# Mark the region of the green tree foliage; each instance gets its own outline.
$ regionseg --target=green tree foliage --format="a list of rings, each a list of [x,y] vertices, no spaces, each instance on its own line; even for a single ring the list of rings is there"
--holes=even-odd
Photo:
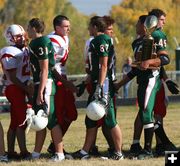
[[[7,0],[5,4],[3,9],[1,11],[0,22],[3,24],[0,26],[0,30],[1,34],[6,26],[14,23],[22,25],[25,29],[29,20],[34,17],[38,17],[44,20],[46,25],[46,28],[45,35],[53,31],[53,27],[52,22],[54,17],[59,14],[65,15],[70,18],[71,23],[70,46],[70,52],[69,59],[68,64],[67,62],[69,74],[73,74],[82,73],[83,70],[84,72],[83,50],[84,43],[86,38],[88,38],[88,34],[87,27],[88,17],[85,16],[81,14],[66,0],[55,0],[51,1],[47,0],[28,0],[24,1],[20,0]],[[5,45],[5,41],[1,40],[0,44],[0,48]]]
[[[174,41],[175,36],[180,43],[180,24],[178,24],[179,17],[178,12],[180,9],[180,0],[161,0],[157,1],[151,0],[123,0],[121,4],[117,6],[113,6],[112,10],[111,11],[112,17],[115,19],[119,29],[120,33],[121,34],[119,39],[121,47],[122,47],[121,50],[124,50],[122,54],[118,56],[128,56],[133,54],[130,46],[135,37],[135,26],[139,16],[143,14],[148,14],[148,12],[154,8],[159,8],[163,10],[167,15],[166,24],[164,28],[164,32],[167,34],[168,40],[168,47],[169,55],[171,59],[171,64],[167,66],[167,69],[171,70],[175,70],[175,65],[174,61],[175,57],[175,51],[176,45]]]
[[[15,23],[22,25],[26,30],[27,23],[31,18],[35,17],[39,17],[45,21],[46,27],[45,35],[53,31],[52,21],[55,16],[59,14],[63,14],[70,18],[71,23],[70,44],[70,50],[69,59],[67,64],[68,70],[68,74],[80,74],[84,73],[84,60],[83,56],[84,44],[87,39],[88,39],[89,35],[87,28],[89,17],[85,16],[76,10],[68,0],[5,0],[0,0],[0,34],[2,34],[4,30],[7,25]],[[175,70],[174,58],[175,60],[174,50],[176,47],[174,40],[175,36],[180,43],[180,24],[178,24],[179,18],[178,12],[180,8],[180,0],[161,0],[157,1],[151,0],[123,0],[122,3],[117,6],[113,6],[111,13],[112,17],[115,19],[116,23],[114,27],[114,41],[117,57],[117,72],[121,72],[122,65],[127,56],[133,56],[131,45],[132,42],[135,38],[135,28],[136,22],[139,16],[143,14],[147,14],[152,8],[160,8],[164,10],[167,14],[167,22],[165,26],[164,31],[168,37],[168,49],[170,53],[171,63],[168,67],[169,70]],[[1,36],[0,44],[0,48],[6,45],[4,38]]]

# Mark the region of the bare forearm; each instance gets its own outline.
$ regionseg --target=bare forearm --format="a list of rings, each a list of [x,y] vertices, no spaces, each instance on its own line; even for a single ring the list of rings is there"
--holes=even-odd
[[[38,91],[39,94],[42,94],[43,93],[47,82],[48,76],[48,70],[44,70],[41,72],[40,79],[40,83]]]
[[[103,85],[104,82],[107,74],[107,66],[102,65],[99,75],[99,84],[102,85]]]
[[[131,80],[126,74],[125,77],[117,83],[117,89],[119,89],[120,88]]]

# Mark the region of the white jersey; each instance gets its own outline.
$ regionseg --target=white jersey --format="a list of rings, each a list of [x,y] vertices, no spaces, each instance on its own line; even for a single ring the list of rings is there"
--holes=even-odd
[[[84,52],[85,66],[85,68],[90,70],[90,66],[92,66],[90,64],[91,60],[90,59],[91,57],[89,55],[89,50],[90,42],[93,41],[91,40],[95,38],[92,36],[85,42]]]
[[[85,43],[84,52],[84,54],[85,62],[88,56],[88,52],[90,43],[92,40],[93,39],[95,38],[93,36],[89,38]]]
[[[55,59],[56,63],[55,67],[59,74],[62,75],[66,75],[66,69],[65,65],[68,58],[69,48],[69,40],[68,36],[62,36],[64,37],[55,34],[53,33],[52,33],[48,35],[48,37],[51,41],[55,51]]]
[[[3,48],[0,50],[0,60],[4,74],[5,80],[5,85],[9,85],[13,84],[8,73],[8,71],[16,70],[16,77],[22,82],[28,81],[30,78],[30,70],[29,57],[28,50],[27,48],[23,48],[22,50],[16,47],[12,46],[8,46]]]

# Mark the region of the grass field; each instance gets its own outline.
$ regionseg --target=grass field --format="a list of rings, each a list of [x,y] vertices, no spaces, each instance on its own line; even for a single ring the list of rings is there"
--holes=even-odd
[[[88,166],[92,165],[101,166],[108,165],[113,166],[117,165],[126,166],[161,166],[165,165],[165,157],[151,159],[142,161],[125,159],[120,161],[104,160],[93,158],[87,161],[79,160],[66,160],[60,163],[53,163],[48,161],[49,155],[47,152],[47,148],[50,142],[50,136],[49,131],[42,151],[42,159],[35,161],[19,161],[17,162],[13,161],[5,165],[10,165],[13,166],[17,165],[22,166],[41,165],[43,166],[47,165],[48,166],[52,165],[57,166],[55,165],[70,166],[77,166],[81,165]],[[84,124],[85,110],[79,108],[78,113],[78,119],[74,122],[72,124],[64,138],[64,144],[65,150],[69,152],[73,152],[80,149],[83,145],[85,136],[85,128]],[[117,118],[123,134],[123,151],[126,153],[129,149],[132,142],[133,127],[133,123],[137,113],[137,108],[134,106],[119,106],[118,109]],[[167,115],[164,120],[164,126],[167,133],[172,142],[180,149],[180,123],[179,119],[180,115],[180,103],[176,104],[169,104],[168,109]],[[108,147],[106,142],[102,134],[101,130],[100,128],[98,132],[97,143],[100,152],[105,153]],[[34,147],[35,133],[34,131],[30,131],[27,136],[27,148],[31,153]],[[4,127],[5,135],[6,137],[6,132],[8,128],[9,122],[9,113],[0,114],[1,122]],[[142,134],[141,144],[143,145],[143,136]],[[155,140],[153,140],[153,148],[155,145]],[[15,151],[19,152],[18,146]],[[5,164],[0,163],[1,166]]]

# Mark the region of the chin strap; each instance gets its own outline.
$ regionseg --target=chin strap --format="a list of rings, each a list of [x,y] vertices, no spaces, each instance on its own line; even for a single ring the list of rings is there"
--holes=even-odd
[[[25,125],[26,121],[27,123],[28,121],[26,129],[26,133],[27,135],[29,131],[32,123],[33,117],[35,114],[34,115],[34,110],[32,108],[28,108],[26,111],[26,118],[23,123],[18,126],[22,126]]]

